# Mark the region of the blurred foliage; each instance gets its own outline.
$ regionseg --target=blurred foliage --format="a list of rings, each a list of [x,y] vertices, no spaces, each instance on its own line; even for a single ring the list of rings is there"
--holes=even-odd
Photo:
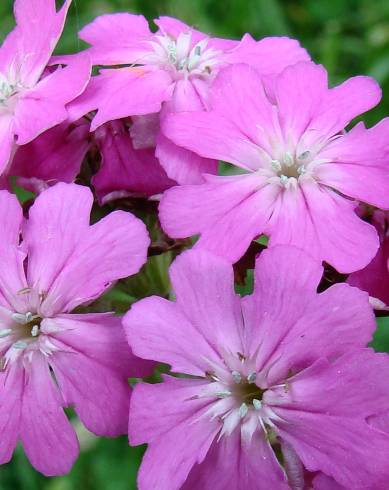
[[[143,14],[150,19],[163,15],[175,16],[205,32],[222,37],[240,38],[245,32],[249,32],[256,38],[272,35],[286,35],[297,38],[310,53],[315,61],[324,64],[329,71],[331,84],[339,83],[350,76],[361,74],[374,76],[381,85],[384,93],[382,103],[364,118],[371,125],[389,113],[389,2],[385,0],[300,0],[147,0],[73,0],[64,34],[56,52],[74,52],[86,46],[76,38],[78,30],[96,16],[107,12],[126,11]],[[16,452],[12,462],[0,468],[0,490],[128,490],[135,489],[136,472],[143,450],[142,448],[129,448],[125,437],[114,440],[95,438],[74,421],[81,443],[81,455],[69,476],[48,479],[38,474],[30,467],[20,447]],[[122,313],[138,298],[151,294],[169,295],[169,286],[166,269],[173,255],[169,251],[162,255],[152,257],[137,277],[122,281],[113,289],[106,293],[98,305],[92,305],[95,311],[113,309]],[[0,40],[4,37],[14,24],[12,13],[13,0],[0,0]],[[380,318],[373,345],[377,350],[389,351],[389,318]],[[252,273],[236,288],[242,294],[247,294],[252,288]],[[21,201],[28,199],[30,195],[20,194]]]

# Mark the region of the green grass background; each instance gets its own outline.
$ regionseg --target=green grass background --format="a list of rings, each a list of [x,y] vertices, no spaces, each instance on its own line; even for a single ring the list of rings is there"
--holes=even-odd
[[[142,13],[151,19],[160,15],[170,15],[178,17],[201,30],[218,36],[238,38],[248,31],[256,38],[271,35],[287,35],[297,38],[310,52],[314,60],[325,65],[329,72],[331,83],[338,83],[350,76],[361,74],[371,75],[377,79],[383,88],[383,101],[364,118],[371,125],[389,113],[389,2],[385,0],[223,0],[73,0],[65,31],[57,52],[73,52],[84,47],[77,39],[77,31],[97,15],[108,12],[123,11]],[[0,468],[0,490],[130,490],[136,488],[135,478],[142,452],[141,448],[129,448],[125,438],[115,440],[97,439],[77,425],[82,449],[81,455],[70,475],[56,478],[44,478],[30,467],[19,447],[12,462]],[[0,40],[13,27],[12,0],[0,0]],[[389,323],[385,318],[379,321],[381,327],[374,345],[377,350],[389,351],[389,338],[385,332],[389,327]]]

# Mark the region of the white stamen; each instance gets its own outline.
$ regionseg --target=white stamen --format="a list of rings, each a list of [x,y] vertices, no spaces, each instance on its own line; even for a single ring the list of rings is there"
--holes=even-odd
[[[271,164],[272,168],[276,171],[280,171],[282,168],[281,163],[277,160],[271,160]]]
[[[303,165],[302,165],[297,168],[297,172],[299,175],[303,175],[306,171],[306,167]]]
[[[34,338],[35,337],[39,335],[39,326],[37,325],[35,325],[32,327],[31,334]]]
[[[284,162],[287,167],[289,167],[293,166],[294,162],[294,160],[290,152],[286,152],[284,158]]]
[[[232,394],[231,392],[226,390],[227,391],[223,391],[217,392],[214,394],[219,398],[225,398],[231,396]]]
[[[19,324],[24,325],[30,322],[26,319],[27,315],[18,313],[12,313],[12,315],[11,316],[14,321]]]
[[[241,382],[242,378],[241,373],[237,371],[232,371],[232,377],[234,382],[238,384]]]
[[[289,178],[283,174],[280,176],[280,180],[283,185],[284,185],[288,182]]]
[[[250,373],[247,377],[247,380],[249,384],[254,384],[256,380],[256,372],[254,372]]]
[[[0,332],[0,338],[4,338],[8,336],[8,335],[12,333],[12,329],[1,329]]]
[[[256,410],[260,410],[262,407],[262,403],[261,401],[257,399],[253,399],[252,404],[253,402],[253,405]]]
[[[197,56],[201,56],[201,47],[198,45],[197,45],[194,50],[194,54]]]
[[[33,319],[33,314],[31,312],[27,312],[25,315],[26,323],[30,323]]]
[[[305,151],[298,156],[299,161],[300,160],[303,160],[309,157],[310,156],[310,152],[311,151],[307,150]]]
[[[239,414],[240,418],[244,418],[247,415],[248,411],[248,405],[247,407],[246,403],[242,403],[239,409]]]
[[[12,347],[15,349],[22,350],[28,347],[28,343],[20,340],[20,341],[15,342]]]

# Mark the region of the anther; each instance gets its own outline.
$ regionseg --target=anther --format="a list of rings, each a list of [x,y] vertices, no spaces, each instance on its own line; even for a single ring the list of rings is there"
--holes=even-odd
[[[196,46],[194,50],[194,54],[197,56],[201,56],[201,48],[200,46]]]
[[[284,162],[287,167],[289,167],[293,165],[294,164],[294,160],[290,152],[286,152],[284,158]]]
[[[240,418],[244,418],[247,415],[248,411],[248,405],[247,407],[246,403],[242,403],[239,409],[239,414]]]
[[[34,325],[31,330],[31,334],[34,338],[35,337],[39,335],[39,327],[38,325]]]
[[[8,336],[8,335],[12,333],[12,329],[0,329],[0,338],[4,338]]]
[[[283,185],[284,185],[288,182],[289,178],[283,174],[280,176],[280,180]]]
[[[231,392],[226,390],[227,391],[223,391],[217,392],[214,394],[219,398],[225,398],[231,396],[232,394]]]
[[[232,371],[232,377],[234,382],[238,384],[241,382],[242,378],[241,373],[237,371]]]
[[[28,343],[20,340],[20,341],[15,342],[12,347],[15,349],[22,350],[28,347]]]
[[[277,160],[271,160],[271,165],[274,170],[278,172],[279,171],[282,169],[281,163]]]
[[[253,405],[256,410],[260,410],[262,407],[262,403],[261,401],[257,399],[253,399],[252,404],[253,402]]]
[[[257,374],[256,376],[256,372],[254,372],[250,373],[247,377],[247,380],[249,384],[254,384],[256,380]]]
[[[311,151],[307,150],[305,151],[298,156],[299,161],[300,160],[303,160],[309,157],[310,156],[310,152]]]
[[[306,169],[304,165],[302,165],[297,168],[297,172],[299,175],[303,175],[306,171]]]
[[[13,320],[19,324],[24,325],[28,323],[29,322],[27,319],[27,314],[14,313],[13,312],[11,316]]]

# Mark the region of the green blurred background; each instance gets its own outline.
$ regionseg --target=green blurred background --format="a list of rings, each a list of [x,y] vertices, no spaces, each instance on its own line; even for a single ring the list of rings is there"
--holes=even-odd
[[[389,0],[381,0],[230,0],[74,0],[71,8],[66,27],[58,52],[73,52],[84,47],[77,39],[77,31],[96,16],[103,13],[119,11],[142,13],[150,19],[163,15],[175,16],[205,32],[223,37],[239,38],[247,31],[257,38],[272,35],[287,35],[297,38],[310,52],[314,60],[325,65],[329,72],[331,83],[338,83],[350,76],[361,74],[371,75],[377,79],[383,88],[383,102],[363,118],[371,125],[389,113]],[[140,448],[129,448],[125,437],[117,440],[97,439],[75,423],[81,441],[82,453],[71,474],[67,476],[48,479],[35,472],[29,465],[19,448],[11,463],[0,467],[0,490],[128,490],[136,488],[135,477],[142,452]],[[0,40],[13,27],[12,0],[0,0]],[[382,329],[377,337],[375,347],[379,350],[389,350],[389,339]],[[388,319],[380,319],[380,323],[389,327]]]

